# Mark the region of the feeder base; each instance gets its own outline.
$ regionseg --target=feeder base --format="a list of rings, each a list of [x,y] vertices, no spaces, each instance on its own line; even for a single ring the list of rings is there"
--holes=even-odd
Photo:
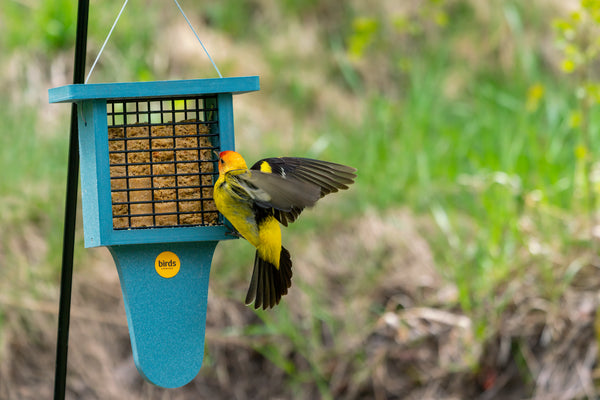
[[[139,372],[147,380],[156,385],[167,388],[173,388],[185,385],[193,379],[199,371],[203,361],[208,287],[211,262],[217,241],[139,245],[108,246],[117,266],[123,295],[134,361]]]

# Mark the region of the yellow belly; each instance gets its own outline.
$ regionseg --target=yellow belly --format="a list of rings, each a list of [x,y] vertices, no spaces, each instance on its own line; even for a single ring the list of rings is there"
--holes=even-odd
[[[281,248],[281,230],[278,221],[273,217],[269,217],[264,220],[258,225],[253,211],[247,203],[230,195],[227,190],[221,186],[223,179],[219,178],[215,185],[213,197],[217,208],[227,219],[243,237],[256,247],[260,257],[279,268],[279,263]]]
[[[260,243],[257,247],[259,254],[264,260],[268,261],[279,268],[280,255],[281,251],[281,231],[279,223],[275,218],[271,216],[264,220],[259,227],[259,239]]]

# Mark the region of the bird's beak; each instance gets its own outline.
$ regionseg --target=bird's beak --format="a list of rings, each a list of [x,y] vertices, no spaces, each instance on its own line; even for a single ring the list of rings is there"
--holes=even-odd
[[[222,172],[222,163],[220,162],[221,160],[219,153],[218,153],[214,150],[213,149],[213,154],[214,154],[218,163],[218,167],[219,173],[220,175]]]

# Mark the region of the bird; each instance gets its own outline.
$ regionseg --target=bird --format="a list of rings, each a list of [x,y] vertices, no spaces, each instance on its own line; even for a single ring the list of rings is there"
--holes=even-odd
[[[218,153],[218,162],[219,176],[214,185],[213,198],[217,209],[231,224],[235,230],[232,234],[243,237],[256,248],[253,270],[244,304],[250,306],[254,301],[254,309],[269,309],[278,304],[291,286],[292,272],[292,262],[290,253],[282,244],[281,225],[286,226],[296,220],[305,208],[314,206],[317,201],[326,195],[349,187],[357,176],[355,168],[331,162],[299,157],[281,157],[265,158],[258,161],[249,168],[241,155],[234,151],[229,150]]]

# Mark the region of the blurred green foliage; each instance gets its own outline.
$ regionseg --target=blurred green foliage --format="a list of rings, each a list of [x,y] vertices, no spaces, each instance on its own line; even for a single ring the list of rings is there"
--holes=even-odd
[[[14,0],[8,0],[3,3],[3,11],[0,17],[3,27],[3,34],[0,42],[9,51],[19,50],[24,51],[41,51],[46,52],[50,55],[58,51],[70,48],[73,44],[76,22],[76,9],[73,2],[68,0],[22,2]]]
[[[600,145],[597,104],[600,88],[595,71],[600,44],[598,33],[600,1],[582,0],[580,9],[553,23],[557,44],[563,55],[561,72],[537,43],[548,39],[548,10],[513,0],[485,2],[486,12],[478,11],[474,1],[427,0],[390,14],[377,7],[340,5],[338,1],[282,1],[275,10],[266,10],[260,1],[229,1],[182,4],[187,11],[194,10],[207,26],[242,45],[251,44],[262,50],[271,77],[262,90],[295,118],[292,132],[304,134],[303,125],[319,126],[308,137],[297,134],[292,140],[296,154],[340,161],[359,168],[358,181],[339,208],[348,219],[372,208],[382,210],[405,207],[430,219],[437,230],[424,232],[441,273],[459,289],[455,306],[474,320],[476,338],[482,342],[497,325],[510,296],[506,283],[534,270],[541,290],[548,299],[558,299],[574,274],[552,257],[556,254],[577,259],[593,241],[588,232],[579,231],[583,214],[596,213],[595,194],[598,190],[596,148]],[[0,114],[5,130],[0,137],[0,169],[16,171],[0,180],[1,227],[35,224],[51,242],[49,248],[58,249],[66,159],[64,134],[50,136],[40,131],[35,110],[2,104]],[[258,343],[255,348],[288,374],[293,385],[316,381],[324,398],[331,397],[326,384],[328,378],[321,352],[324,331],[340,334],[349,326],[335,319],[326,307],[328,294],[304,288],[312,298],[312,311],[305,321],[294,320],[281,304],[281,313],[257,313],[261,320],[239,334],[279,338],[277,345]],[[6,54],[25,52],[44,56],[48,60],[72,51],[76,8],[67,0],[20,2],[8,0],[0,17],[0,43]],[[163,33],[166,2],[131,2],[110,41],[104,66],[96,72],[100,78],[118,76],[120,80],[154,80],[153,59],[157,57],[156,38]],[[273,49],[271,40],[286,29],[289,22],[315,25],[317,40],[324,50],[306,57],[294,50],[294,43]],[[328,104],[324,111],[315,100],[324,88],[305,79],[304,71],[315,71],[344,96],[359,103],[360,115],[353,119],[333,112],[339,104]],[[246,274],[239,266],[251,258],[250,249],[235,249],[215,272],[220,290],[238,293]],[[99,49],[121,5],[98,1],[92,2],[89,49]],[[299,240],[345,217],[306,214],[301,225],[289,227]],[[279,154],[286,144],[273,132],[266,132],[257,157]],[[309,366],[302,370],[281,352],[282,340]],[[56,249],[39,262],[56,271]],[[7,235],[0,236],[0,253],[10,253]],[[240,143],[257,152],[251,140],[240,137]],[[350,356],[361,359],[361,348]],[[341,355],[343,347],[329,350]],[[378,317],[376,306],[371,320]]]
[[[241,38],[251,33],[254,27],[250,25],[251,19],[247,17],[253,15],[254,7],[252,2],[241,2],[234,0],[226,0],[221,2],[214,2],[207,4],[203,12],[208,23],[216,29],[226,32],[234,38]]]

